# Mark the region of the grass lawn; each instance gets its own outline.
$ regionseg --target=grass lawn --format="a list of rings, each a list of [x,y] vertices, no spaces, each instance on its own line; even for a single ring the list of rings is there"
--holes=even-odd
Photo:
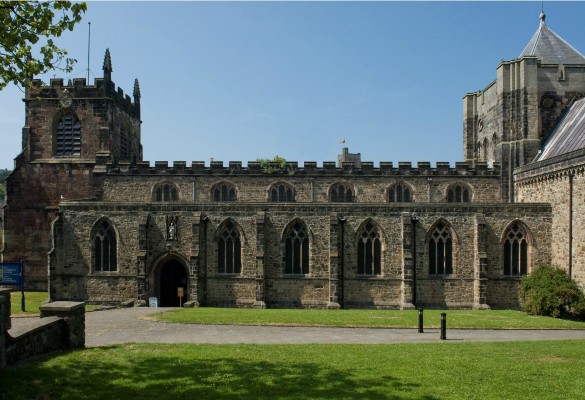
[[[312,310],[290,309],[260,309],[212,308],[203,307],[179,309],[151,316],[162,321],[180,323],[207,324],[275,325],[286,326],[329,326],[352,327],[407,327],[414,328],[418,326],[418,311],[414,310]],[[450,310],[446,311],[434,310],[424,310],[424,328],[440,328],[440,312],[447,312],[447,328],[494,329],[585,329],[585,322],[571,321],[546,317],[532,316],[520,311],[500,310]]]
[[[568,341],[368,345],[211,345],[129,344],[88,349],[62,354],[38,361],[20,364],[0,374],[0,394],[9,399],[178,399],[427,399],[581,399],[585,390],[585,340]]]
[[[21,291],[11,292],[11,316],[20,317],[26,316],[27,317],[40,315],[40,306],[46,303],[48,296],[48,292],[33,292],[25,291],[25,313],[21,311]],[[94,305],[86,305],[86,311],[90,311],[98,307]]]
[[[25,291],[25,308],[26,312],[22,314],[21,307],[21,291],[12,291],[11,294],[11,314],[16,316],[21,315],[36,315],[40,313],[39,307],[47,301],[48,297],[48,292],[31,292]]]

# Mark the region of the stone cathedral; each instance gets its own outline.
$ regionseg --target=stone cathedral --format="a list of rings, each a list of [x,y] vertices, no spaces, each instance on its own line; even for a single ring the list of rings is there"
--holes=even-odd
[[[25,93],[26,120],[22,132],[22,150],[7,181],[2,261],[24,260],[29,289],[48,289],[52,300],[72,300],[116,304],[157,298],[160,306],[209,306],[275,308],[518,308],[518,281],[537,266],[545,264],[564,268],[583,286],[585,279],[585,57],[549,28],[542,13],[538,29],[518,58],[497,64],[495,80],[483,89],[463,96],[463,161],[451,164],[367,162],[345,149],[336,162],[272,163],[230,161],[190,162],[142,161],[139,81],[135,80],[132,97],[113,84],[111,55],[106,51],[102,76],[90,84],[84,79],[53,79],[47,87],[36,81]]]

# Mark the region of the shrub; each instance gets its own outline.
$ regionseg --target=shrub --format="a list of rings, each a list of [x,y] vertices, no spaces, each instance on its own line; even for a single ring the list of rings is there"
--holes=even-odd
[[[557,318],[579,319],[581,320],[585,319],[585,295],[578,285],[567,274],[563,269],[547,266],[542,266],[537,268],[527,276],[523,277],[520,286],[520,296],[522,309],[528,313],[534,315],[551,316]]]

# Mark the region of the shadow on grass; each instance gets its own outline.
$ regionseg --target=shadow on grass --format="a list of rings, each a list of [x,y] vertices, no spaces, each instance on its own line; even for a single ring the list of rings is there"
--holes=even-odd
[[[427,390],[417,383],[407,383],[382,371],[378,371],[375,365],[360,365],[353,369],[351,365],[324,367],[322,363],[301,360],[281,362],[277,356],[272,361],[259,361],[253,357],[237,355],[224,357],[205,356],[194,359],[166,349],[142,351],[138,348],[135,353],[117,357],[113,355],[123,348],[119,345],[68,353],[50,360],[27,364],[6,371],[0,378],[0,393],[10,399],[177,399],[381,399],[396,400],[405,399],[438,400],[434,395],[423,393]]]

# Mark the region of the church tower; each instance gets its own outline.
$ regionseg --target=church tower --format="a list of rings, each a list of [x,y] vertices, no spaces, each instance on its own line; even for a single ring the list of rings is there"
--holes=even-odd
[[[132,99],[111,81],[112,66],[110,52],[106,50],[103,66],[103,77],[94,79],[94,85],[89,85],[85,79],[74,79],[65,84],[62,79],[52,79],[47,87],[39,80],[34,80],[25,93],[25,125],[22,131],[22,152],[16,157],[14,170],[7,179],[7,193],[4,214],[4,247],[1,251],[1,259],[6,262],[24,260],[27,289],[46,290],[48,255],[51,249],[50,230],[57,213],[60,200],[100,199],[105,163],[129,162],[134,164],[142,160],[142,149],[140,131],[140,89],[136,79]]]
[[[483,90],[466,94],[463,99],[464,157],[466,161],[497,162],[501,164],[502,177],[501,196],[503,201],[514,202],[513,172],[515,168],[532,162],[553,130],[569,107],[577,100],[585,96],[585,56],[578,51],[549,28],[545,21],[545,14],[541,12],[539,28],[517,59],[501,61],[497,68],[497,78]]]

